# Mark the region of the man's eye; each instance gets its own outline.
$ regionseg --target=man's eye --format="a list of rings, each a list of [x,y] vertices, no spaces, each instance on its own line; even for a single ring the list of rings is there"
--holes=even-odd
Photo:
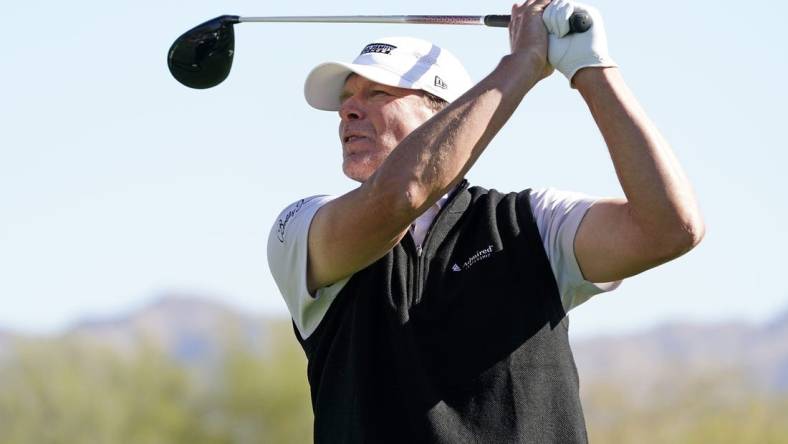
[[[386,91],[382,90],[373,90],[371,93],[371,95],[389,95]]]

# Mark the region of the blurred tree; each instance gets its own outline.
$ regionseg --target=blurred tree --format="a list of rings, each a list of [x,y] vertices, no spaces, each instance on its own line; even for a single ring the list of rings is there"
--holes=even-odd
[[[71,339],[31,340],[18,343],[12,359],[0,364],[0,444],[93,444],[188,444],[307,443],[312,441],[312,416],[308,386],[305,375],[306,361],[287,324],[278,323],[273,326],[269,343],[264,353],[250,350],[237,341],[228,341],[224,359],[208,379],[191,373],[151,345],[142,345],[133,352],[119,353],[94,344]]]
[[[271,324],[270,340],[265,354],[254,354],[237,343],[230,342],[222,370],[223,377],[210,398],[215,405],[213,419],[230,432],[233,443],[243,444],[260,443],[312,443],[312,427],[313,419],[309,389],[306,377],[306,360],[303,352],[293,336],[292,326],[289,322]]]
[[[185,438],[190,438],[196,422],[188,409],[191,390],[185,373],[152,349],[144,347],[132,356],[121,356],[108,350],[60,339],[48,341],[25,341],[16,348],[15,359],[0,367],[0,442],[5,444],[112,443],[136,443],[145,444],[186,442]]]
[[[626,443],[649,444],[653,443],[716,444],[747,444],[788,443],[788,397],[785,393],[772,395],[758,390],[752,382],[747,380],[743,372],[727,370],[716,372],[709,371],[699,374],[665,375],[665,383],[653,388],[644,398],[636,399],[614,382],[585,384],[583,398],[589,432],[589,440],[593,443]]]

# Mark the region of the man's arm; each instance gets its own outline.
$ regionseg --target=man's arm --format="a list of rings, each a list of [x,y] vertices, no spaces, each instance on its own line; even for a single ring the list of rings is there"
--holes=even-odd
[[[403,238],[411,221],[431,206],[463,177],[519,104],[526,93],[550,71],[547,62],[547,34],[542,21],[542,12],[550,0],[528,0],[523,6],[513,6],[510,34],[512,54],[505,56],[491,74],[404,139],[371,177],[358,188],[323,206],[315,216],[309,230],[309,258],[307,282],[310,292],[339,280],[367,266],[381,257]]]
[[[701,241],[705,229],[691,186],[670,147],[639,105],[616,68],[587,68],[579,70],[572,80],[586,102],[605,140],[626,199],[602,199],[590,208],[579,227],[575,239],[575,254],[584,277],[591,282],[610,282],[634,275],[684,254]]]

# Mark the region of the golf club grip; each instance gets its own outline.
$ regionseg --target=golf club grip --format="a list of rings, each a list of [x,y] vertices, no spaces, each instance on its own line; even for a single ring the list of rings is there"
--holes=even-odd
[[[581,33],[585,32],[592,27],[593,21],[590,15],[585,12],[574,12],[569,20],[570,30],[567,35],[575,33]],[[511,16],[509,15],[486,15],[483,20],[485,25],[492,27],[508,27]]]

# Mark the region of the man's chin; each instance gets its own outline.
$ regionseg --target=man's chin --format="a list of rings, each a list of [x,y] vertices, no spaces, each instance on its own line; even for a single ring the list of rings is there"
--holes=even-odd
[[[346,176],[347,177],[355,181],[363,183],[371,176],[375,169],[370,167],[369,165],[360,164],[357,162],[353,162],[346,159],[343,165],[343,171]]]

